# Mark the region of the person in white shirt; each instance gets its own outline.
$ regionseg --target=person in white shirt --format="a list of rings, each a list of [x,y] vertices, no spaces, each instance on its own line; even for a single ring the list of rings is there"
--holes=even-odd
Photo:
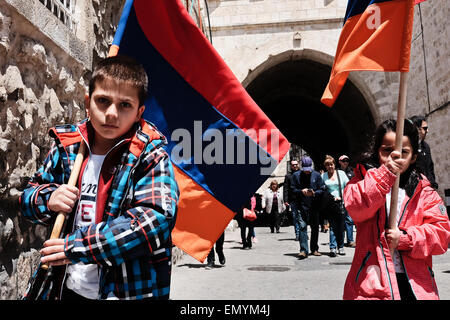
[[[280,225],[280,214],[285,211],[285,206],[282,193],[279,189],[277,180],[272,180],[270,186],[270,188],[265,191],[262,201],[262,206],[264,210],[265,207],[265,211],[269,216],[269,225],[272,234],[276,230],[277,233],[279,233]]]

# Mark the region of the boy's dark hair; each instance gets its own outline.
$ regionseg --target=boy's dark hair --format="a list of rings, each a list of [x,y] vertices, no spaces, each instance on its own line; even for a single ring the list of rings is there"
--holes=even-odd
[[[139,106],[143,105],[147,97],[148,79],[146,72],[142,65],[134,59],[130,57],[122,55],[116,55],[118,56],[109,57],[102,60],[95,66],[89,85],[89,96],[91,97],[95,88],[95,84],[99,81],[102,81],[108,78],[130,83],[138,89]]]
[[[421,127],[423,121],[427,121],[427,118],[425,116],[421,115],[416,115],[410,118],[413,123],[419,128]]]

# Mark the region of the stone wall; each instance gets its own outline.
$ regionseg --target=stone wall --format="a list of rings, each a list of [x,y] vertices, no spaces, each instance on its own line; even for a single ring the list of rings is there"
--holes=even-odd
[[[439,194],[444,198],[444,190],[450,188],[450,176],[448,172],[448,164],[450,160],[450,132],[449,128],[450,116],[449,104],[450,96],[450,42],[450,29],[447,23],[441,23],[447,19],[450,12],[450,2],[445,0],[425,1],[415,8],[415,20],[413,41],[411,53],[411,64],[408,85],[407,116],[418,114],[428,115],[428,122],[429,130],[426,140],[430,146],[435,167],[436,179],[439,186]]]
[[[45,158],[49,148],[49,140],[46,134],[49,127],[62,122],[71,122],[81,118],[84,112],[82,106],[86,80],[85,77],[86,71],[83,66],[50,40],[38,32],[35,26],[4,1],[0,1],[0,168],[0,299],[14,299],[21,295],[38,260],[35,248],[40,247],[47,234],[46,227],[34,226],[18,215],[17,199],[27,182],[26,178],[32,175]]]

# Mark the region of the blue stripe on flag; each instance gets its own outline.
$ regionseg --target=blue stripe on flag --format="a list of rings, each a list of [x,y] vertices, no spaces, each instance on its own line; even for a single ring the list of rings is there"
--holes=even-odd
[[[367,7],[373,4],[385,2],[389,1],[393,1],[391,0],[349,0],[348,3],[345,15],[344,24],[350,17],[361,14],[365,11]]]

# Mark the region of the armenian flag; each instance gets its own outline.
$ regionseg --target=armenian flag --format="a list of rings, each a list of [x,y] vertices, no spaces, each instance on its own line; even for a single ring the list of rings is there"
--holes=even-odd
[[[171,157],[180,191],[180,197],[176,223],[172,232],[173,243],[199,261],[204,261],[213,245],[225,229],[236,212],[245,204],[268,177],[290,148],[288,141],[252,99],[192,19],[179,0],[127,0],[110,51],[110,55],[123,54],[137,59],[146,69],[149,79],[149,96],[145,103],[146,108],[143,117],[155,124],[168,140],[166,150]]]
[[[415,0],[349,0],[339,41],[329,81],[320,101],[330,107],[334,104],[347,79],[349,72],[359,70],[382,71],[388,72],[392,71],[409,72],[411,38]]]

